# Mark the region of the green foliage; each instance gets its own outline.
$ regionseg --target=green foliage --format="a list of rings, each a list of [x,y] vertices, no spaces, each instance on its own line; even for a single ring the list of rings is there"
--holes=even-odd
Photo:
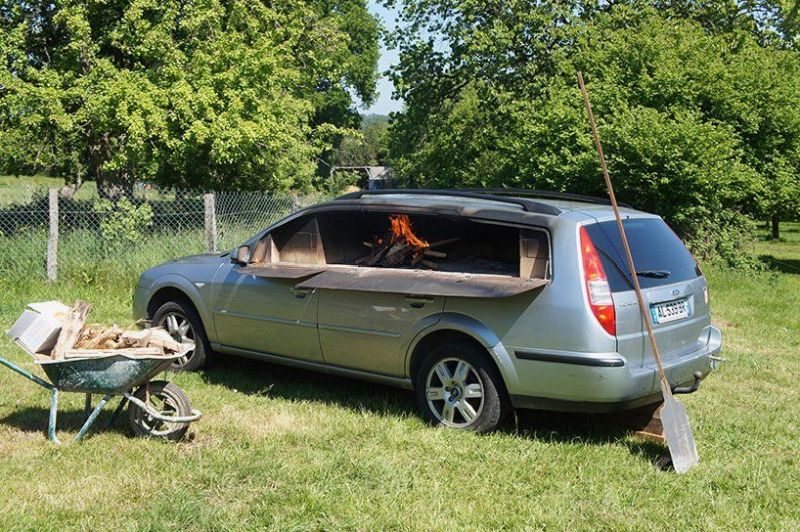
[[[743,20],[725,22],[723,30],[708,24],[716,9],[729,14],[727,2],[673,2],[659,10],[648,7],[649,2],[623,1],[598,10],[595,3],[506,2],[500,7],[470,0],[450,2],[408,0],[405,12],[406,25],[394,36],[401,49],[401,63],[393,74],[408,111],[396,116],[390,131],[390,161],[399,175],[416,185],[539,188],[603,195],[605,191],[574,71],[584,70],[610,169],[621,199],[639,208],[663,215],[701,258],[716,257],[727,263],[742,263],[741,247],[752,235],[752,217],[764,219],[770,212],[793,218],[800,213],[800,55],[786,46],[768,45],[775,35],[758,24],[754,14],[744,11]]]
[[[119,2],[28,2],[0,1],[0,88],[0,166],[4,171],[26,173],[41,171],[76,181],[95,179],[101,188],[126,187],[143,178],[179,187],[280,189],[308,186],[316,168],[316,157],[352,124],[352,93],[369,103],[375,90],[378,23],[367,11],[365,0],[292,0],[279,3],[237,0],[202,2],[127,0]]]
[[[135,204],[125,197],[115,202],[102,199],[94,203],[93,208],[100,218],[99,229],[104,247],[120,248],[138,243],[141,239],[145,230],[153,224],[153,210],[149,203]]]
[[[333,195],[339,195],[347,191],[348,188],[353,187],[358,187],[359,182],[364,178],[362,173],[354,171],[338,171],[324,180],[324,185],[325,191]]]
[[[365,116],[359,131],[344,136],[339,145],[333,152],[331,158],[331,164],[345,166],[384,165],[388,149],[388,117],[377,115]]]

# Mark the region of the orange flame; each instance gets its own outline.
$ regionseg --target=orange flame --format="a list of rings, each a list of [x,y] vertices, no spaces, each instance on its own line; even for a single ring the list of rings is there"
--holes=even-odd
[[[428,242],[416,236],[413,232],[410,220],[407,215],[394,215],[389,217],[391,225],[392,243],[397,242],[400,240],[404,240],[410,245],[417,248],[425,248],[429,247]]]

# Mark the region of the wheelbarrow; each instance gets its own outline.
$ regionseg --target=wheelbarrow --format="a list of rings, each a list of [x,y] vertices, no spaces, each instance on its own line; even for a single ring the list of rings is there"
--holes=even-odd
[[[56,434],[58,398],[60,392],[75,392],[85,394],[85,421],[74,440],[79,442],[86,434],[108,402],[114,397],[121,396],[122,400],[114,411],[108,424],[109,428],[128,403],[128,419],[136,436],[149,436],[178,441],[185,435],[191,422],[198,420],[202,414],[191,408],[188,397],[177,385],[166,381],[150,381],[183,355],[157,356],[134,356],[122,354],[114,354],[109,356],[78,358],[62,360],[37,359],[35,363],[41,366],[50,383],[1,357],[1,364],[50,391],[51,395],[48,430],[48,439],[57,444],[61,444]],[[92,394],[104,395],[96,407],[92,408]]]

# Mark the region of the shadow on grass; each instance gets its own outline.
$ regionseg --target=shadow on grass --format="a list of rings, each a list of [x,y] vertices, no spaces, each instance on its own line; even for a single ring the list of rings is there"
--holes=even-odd
[[[384,385],[236,357],[220,355],[213,365],[203,373],[203,379],[210,384],[220,385],[245,394],[279,398],[294,401],[308,401],[319,402],[358,411],[368,411],[379,415],[400,416],[419,416],[414,392]],[[515,422],[513,415],[501,430],[506,434],[549,442],[567,443],[580,442],[591,445],[617,444],[627,447],[633,456],[641,456],[661,469],[669,468],[667,450],[665,446],[646,441],[640,441],[630,438],[632,431],[620,425],[615,417],[602,414],[580,414],[527,410],[518,410]]]
[[[41,407],[28,407],[17,410],[0,419],[0,424],[6,425],[27,433],[38,432],[47,438],[49,415],[49,408]],[[113,412],[119,401],[112,400],[106,406],[90,428],[86,438],[97,432],[113,432],[133,437],[127,421],[127,411],[121,412],[117,417],[112,426],[108,427]],[[73,409],[69,410],[59,410],[57,417],[57,435],[62,435],[66,433],[71,433],[70,439],[74,437],[83,425],[86,419],[83,409]],[[66,440],[61,436],[62,442]]]
[[[224,355],[217,357],[213,365],[203,372],[203,379],[208,383],[224,386],[233,390],[250,395],[280,398],[292,401],[311,401],[334,405],[356,411],[366,411],[374,413],[401,416],[415,415],[417,411],[415,399],[412,392],[374,383],[268,363],[244,358]]]
[[[760,255],[758,258],[772,270],[788,274],[800,275],[800,259],[792,259],[786,258],[778,259],[771,255]]]
[[[536,410],[518,410],[515,432],[522,437],[561,443],[583,443],[593,445],[615,444],[627,447],[631,455],[640,456],[651,462],[656,468],[664,470],[671,468],[668,449],[665,445],[638,438],[630,438],[634,431],[621,423],[618,414],[591,414],[556,412]]]

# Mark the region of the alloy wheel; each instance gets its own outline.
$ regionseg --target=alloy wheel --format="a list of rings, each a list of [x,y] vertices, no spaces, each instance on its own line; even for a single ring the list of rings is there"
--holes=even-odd
[[[188,319],[182,314],[175,312],[169,312],[162,319],[160,326],[165,328],[172,337],[177,341],[182,343],[187,342],[194,344],[195,340],[194,331]],[[182,357],[177,359],[171,366],[176,369],[181,369],[189,362],[194,352],[193,348]]]
[[[475,368],[463,359],[457,358],[446,358],[437,362],[428,373],[426,381],[426,394],[429,408],[438,421],[447,426],[457,428],[463,428],[471,424],[482,412],[484,405],[484,386],[479,374]]]

